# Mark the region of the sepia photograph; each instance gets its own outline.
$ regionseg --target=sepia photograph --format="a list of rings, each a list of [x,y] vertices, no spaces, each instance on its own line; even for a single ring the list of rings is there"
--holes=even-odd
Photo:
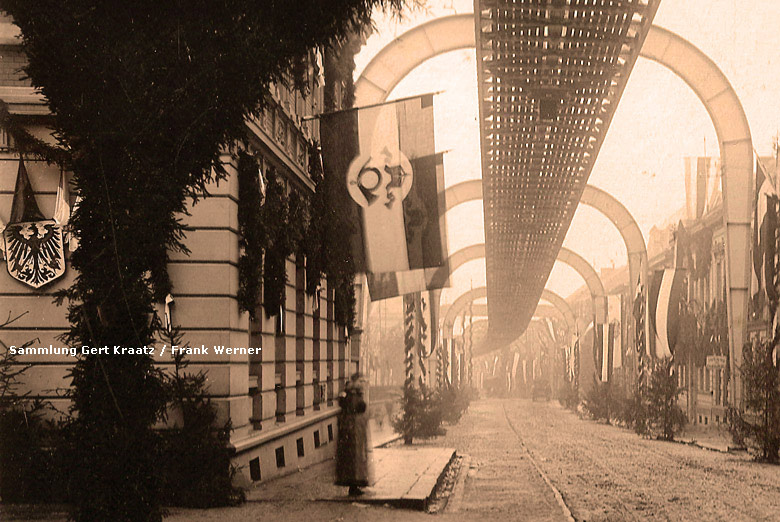
[[[322,521],[780,521],[780,2],[773,0],[202,0],[181,1],[0,0],[0,520],[57,522]]]

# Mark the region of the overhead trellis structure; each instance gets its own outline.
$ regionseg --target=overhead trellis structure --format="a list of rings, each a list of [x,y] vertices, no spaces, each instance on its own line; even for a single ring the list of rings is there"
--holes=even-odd
[[[511,341],[524,331],[532,317],[588,179],[618,103],[661,0],[476,0],[475,6],[486,249],[487,288],[491,338]]]

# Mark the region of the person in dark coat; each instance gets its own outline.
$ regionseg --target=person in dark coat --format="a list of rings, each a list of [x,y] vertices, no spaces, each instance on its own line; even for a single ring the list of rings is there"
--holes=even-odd
[[[341,411],[338,417],[338,435],[336,461],[336,485],[349,486],[349,495],[359,495],[363,493],[360,488],[370,486],[370,453],[371,449],[369,441],[367,405],[365,398],[366,384],[359,374],[354,374],[346,385],[344,391],[339,396],[339,404]]]

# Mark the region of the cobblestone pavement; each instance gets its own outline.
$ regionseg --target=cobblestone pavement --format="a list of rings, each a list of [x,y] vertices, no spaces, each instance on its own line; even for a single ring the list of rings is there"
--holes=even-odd
[[[560,491],[576,519],[594,521],[617,520],[718,520],[729,521],[780,520],[780,467],[756,463],[744,454],[725,454],[678,443],[644,439],[625,429],[581,419],[553,403],[533,403],[529,401],[505,401],[500,406],[542,469]]]

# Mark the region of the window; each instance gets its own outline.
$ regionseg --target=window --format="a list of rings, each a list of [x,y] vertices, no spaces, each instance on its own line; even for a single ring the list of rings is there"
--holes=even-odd
[[[298,457],[303,457],[305,456],[304,445],[304,439],[302,438],[298,438],[296,442],[297,449],[297,453]]]
[[[259,456],[249,461],[250,471],[250,477],[252,481],[257,481],[261,480],[261,473]]]
[[[276,462],[277,468],[281,468],[285,467],[285,460],[284,447],[282,446],[275,449]]]

